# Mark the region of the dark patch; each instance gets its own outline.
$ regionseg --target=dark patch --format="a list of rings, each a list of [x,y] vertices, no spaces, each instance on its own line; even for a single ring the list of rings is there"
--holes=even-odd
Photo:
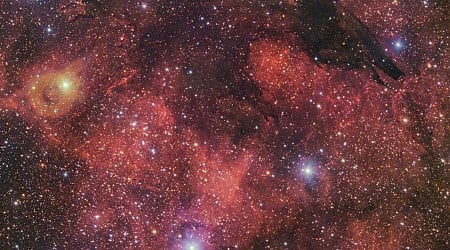
[[[374,80],[379,84],[386,85],[374,68],[375,67],[382,71],[387,75],[396,80],[405,75],[386,54],[373,33],[354,15],[341,8],[338,9],[332,1],[326,0],[305,0],[300,3],[298,7],[272,5],[272,8],[297,18],[295,24],[292,28],[292,32],[296,33],[304,50],[308,53],[311,58],[319,63],[328,64],[351,69],[356,68],[360,69],[369,68],[372,72]]]
[[[6,71],[7,80],[12,84],[8,87],[13,87],[18,81],[18,77],[23,71],[23,69],[28,67],[41,55],[43,46],[44,44],[43,33],[43,29],[32,23],[29,23],[21,34],[12,45],[8,51],[5,58],[7,63],[5,67]]]

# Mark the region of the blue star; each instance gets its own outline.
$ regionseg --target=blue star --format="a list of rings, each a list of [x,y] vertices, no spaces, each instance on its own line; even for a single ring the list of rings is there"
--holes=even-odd
[[[318,173],[320,166],[318,166],[317,162],[312,159],[313,158],[305,157],[300,157],[296,164],[296,170],[297,174],[296,175],[299,179],[304,181],[305,183],[309,185],[313,185],[315,183]]]
[[[403,40],[400,39],[396,40],[394,43],[393,41],[394,48],[395,50],[400,51],[404,49],[406,45],[405,44]]]
[[[201,250],[201,246],[198,241],[193,240],[189,240],[184,243],[183,250]]]
[[[62,174],[63,178],[68,178],[69,176],[69,175],[68,171],[64,171]]]

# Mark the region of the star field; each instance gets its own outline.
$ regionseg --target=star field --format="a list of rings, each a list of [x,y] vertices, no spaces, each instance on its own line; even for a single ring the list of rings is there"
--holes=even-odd
[[[445,1],[315,0],[256,1],[220,0],[195,1],[181,0],[110,1],[100,0],[13,0],[0,2],[0,247],[6,249],[443,249],[450,249],[449,163],[450,159],[449,3]]]

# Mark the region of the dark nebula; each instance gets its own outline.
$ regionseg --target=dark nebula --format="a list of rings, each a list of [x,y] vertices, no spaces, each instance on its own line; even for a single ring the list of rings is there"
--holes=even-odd
[[[173,0],[114,1],[98,0],[11,0],[0,2],[0,249],[359,249],[449,249],[450,221],[449,215],[450,109],[449,56],[449,1],[309,0],[260,1],[212,0],[203,1]]]
[[[296,33],[303,44],[307,52],[315,61],[350,68],[370,68],[373,74],[374,80],[383,85],[384,83],[376,71],[372,66],[376,66],[389,76],[396,80],[405,75],[386,54],[374,35],[356,16],[344,10],[338,10],[333,1],[323,0],[304,0],[297,6],[280,7],[279,5],[274,5],[274,9],[295,17],[295,22],[291,29]]]

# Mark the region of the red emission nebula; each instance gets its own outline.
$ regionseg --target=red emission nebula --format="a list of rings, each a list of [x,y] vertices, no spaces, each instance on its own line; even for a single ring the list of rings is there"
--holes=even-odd
[[[140,0],[8,0],[0,3],[0,249],[175,249],[198,250],[221,249],[450,249],[449,163],[450,159],[450,27],[450,2],[435,0],[418,1],[408,0],[283,0]]]

